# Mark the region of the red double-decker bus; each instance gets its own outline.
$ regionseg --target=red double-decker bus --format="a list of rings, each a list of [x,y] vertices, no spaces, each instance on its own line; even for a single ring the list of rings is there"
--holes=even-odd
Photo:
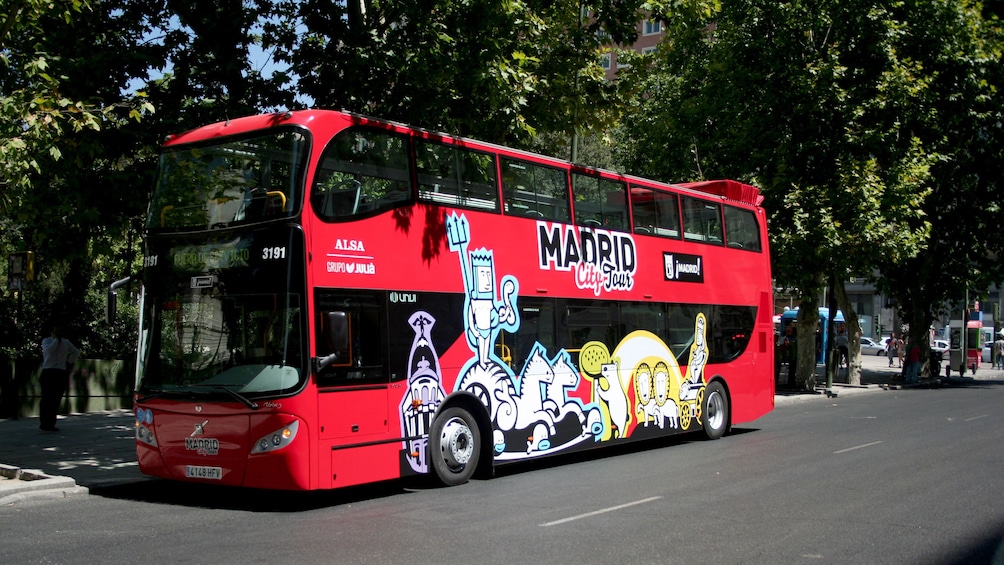
[[[765,217],[758,189],[731,180],[670,185],[581,166],[534,154],[341,112],[312,110],[250,117],[218,123],[168,138],[148,214],[135,405],[138,462],[144,473],[164,478],[273,489],[326,489],[431,472],[446,484],[459,484],[494,465],[702,429],[710,439],[773,409],[773,302]]]

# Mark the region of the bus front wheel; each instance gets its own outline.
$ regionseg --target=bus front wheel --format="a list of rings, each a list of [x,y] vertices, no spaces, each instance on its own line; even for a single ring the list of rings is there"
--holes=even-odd
[[[715,381],[706,386],[703,403],[704,423],[704,429],[708,438],[713,440],[721,438],[724,434],[728,425],[729,417],[729,402],[723,386],[719,382]]]
[[[463,484],[471,478],[478,465],[481,448],[477,424],[474,418],[467,410],[456,406],[444,410],[435,420],[430,435],[430,454],[434,471],[438,479],[446,486],[453,486]]]

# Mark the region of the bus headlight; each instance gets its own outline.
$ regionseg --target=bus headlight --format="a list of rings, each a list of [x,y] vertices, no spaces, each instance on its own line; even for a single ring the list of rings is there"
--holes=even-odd
[[[299,421],[295,421],[271,433],[261,437],[254,443],[251,453],[254,454],[264,453],[278,450],[288,445],[295,439],[298,428]]]
[[[136,409],[136,420],[135,424],[136,428],[136,432],[135,437],[138,442],[144,443],[153,447],[157,447],[157,443],[156,438],[151,428],[153,420],[153,413],[151,409],[145,409],[140,407]]]

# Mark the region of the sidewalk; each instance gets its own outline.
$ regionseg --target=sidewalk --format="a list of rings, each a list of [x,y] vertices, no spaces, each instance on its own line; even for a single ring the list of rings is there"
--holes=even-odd
[[[58,422],[59,432],[45,432],[39,429],[37,417],[0,421],[0,486],[0,507],[31,497],[61,498],[88,495],[91,489],[151,480],[139,471],[135,456],[134,415],[129,409],[64,416]],[[838,381],[847,379],[842,372],[827,396],[821,367],[817,367],[817,392],[811,393],[779,389],[774,397],[777,405],[837,397],[842,398],[858,394],[986,381],[1004,381],[1004,371],[991,369],[987,363],[973,375],[969,373],[963,378],[953,371],[951,379],[923,380],[918,384],[905,385],[898,378],[902,369],[897,367],[889,368],[886,357],[866,356],[862,361],[862,385],[851,386]]]
[[[908,389],[913,388],[927,388],[955,384],[970,383],[974,381],[1004,381],[1004,370],[993,369],[990,363],[983,363],[975,374],[968,372],[962,377],[955,369],[947,380],[944,375],[944,362],[941,367],[941,372],[938,379],[921,379],[919,383],[905,384],[902,379],[902,369],[895,360],[890,368],[886,356],[862,356],[862,372],[860,385],[847,385],[846,369],[841,369],[834,381],[833,386],[827,393],[825,372],[823,365],[817,365],[816,392],[797,391],[778,386],[775,395],[775,404],[779,405],[796,401],[830,397],[843,397],[868,391]]]
[[[139,471],[135,456],[134,415],[128,410],[66,415],[58,420],[59,432],[46,432],[39,429],[39,419],[35,417],[0,421],[0,507],[31,497],[61,498],[87,495],[90,489],[147,480]]]

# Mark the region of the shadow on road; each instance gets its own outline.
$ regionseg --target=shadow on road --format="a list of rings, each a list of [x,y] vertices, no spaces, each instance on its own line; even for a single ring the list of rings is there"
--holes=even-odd
[[[147,503],[213,509],[268,513],[295,513],[333,507],[409,493],[417,479],[403,479],[334,490],[299,492],[279,491],[178,482],[156,479],[104,487],[92,488],[89,494],[106,498]]]
[[[292,513],[310,511],[410,493],[444,488],[431,475],[427,475],[341,489],[303,492],[277,491],[151,479],[105,486],[91,486],[90,495],[120,500],[201,508],[270,513]],[[501,477],[584,462],[672,447],[695,442],[707,441],[702,431],[680,435],[653,439],[576,453],[557,455],[531,461],[503,465],[495,469],[495,475]],[[728,436],[718,441],[728,441],[729,437],[755,432],[757,428],[733,428]]]
[[[643,438],[638,440],[626,443],[578,452],[554,455],[533,460],[505,464],[495,468],[495,476],[507,476],[536,470],[553,468],[588,461],[593,461],[692,443],[709,441],[703,431],[696,431],[671,436]],[[713,441],[728,441],[729,437],[758,431],[758,428],[733,428],[723,439]],[[640,436],[637,428],[633,437]]]
[[[974,540],[970,547],[962,548],[947,557],[947,559],[937,561],[945,565],[972,565],[977,564],[1004,565],[1004,521],[980,534],[974,534]]]

